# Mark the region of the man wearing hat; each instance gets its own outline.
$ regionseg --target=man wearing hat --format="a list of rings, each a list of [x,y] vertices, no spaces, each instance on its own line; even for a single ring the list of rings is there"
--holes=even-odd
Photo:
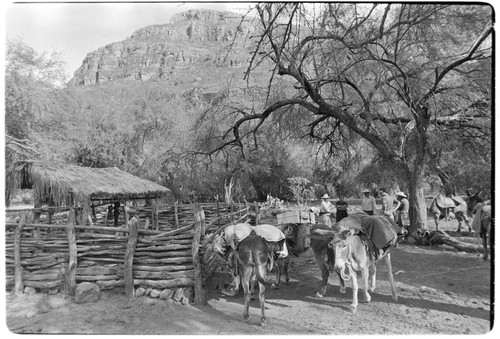
[[[374,197],[370,195],[370,190],[364,188],[363,192],[364,196],[362,200],[361,209],[366,213],[369,215],[373,215],[375,210],[376,210],[376,202]]]
[[[326,192],[321,198],[322,200],[320,207],[320,211],[319,215],[323,224],[328,225],[326,226],[331,227],[331,224],[330,213],[334,211],[334,207],[330,202],[328,199],[330,199],[330,198]]]
[[[397,199],[395,208],[396,214],[396,223],[401,227],[405,229],[409,227],[410,223],[409,218],[409,202],[406,195],[402,192],[397,192],[396,195]]]
[[[387,192],[386,188],[380,188],[380,190],[379,190],[382,200],[382,214],[387,215],[390,219],[394,220],[394,198],[390,195]]]

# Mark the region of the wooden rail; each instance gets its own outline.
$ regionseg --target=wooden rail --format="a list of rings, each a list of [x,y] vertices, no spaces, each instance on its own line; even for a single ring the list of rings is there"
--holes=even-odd
[[[186,224],[179,220],[179,225],[169,230],[153,230],[140,228],[139,218],[133,217],[128,222],[128,227],[118,227],[76,224],[83,219],[75,217],[78,209],[68,209],[66,224],[46,224],[40,222],[40,213],[51,209],[10,210],[21,214],[18,222],[6,222],[6,273],[7,286],[13,286],[13,293],[21,294],[26,286],[45,289],[62,288],[67,295],[74,297],[77,283],[85,281],[95,282],[103,289],[118,287],[125,287],[126,298],[134,298],[136,286],[156,288],[184,288],[189,287],[194,289],[194,299],[197,304],[206,304],[206,296],[203,288],[205,264],[203,260],[205,232],[219,230],[218,226],[225,220],[239,221],[248,217],[249,206],[231,213],[220,213],[207,224],[205,218],[205,212],[201,204],[191,206],[194,222]]]

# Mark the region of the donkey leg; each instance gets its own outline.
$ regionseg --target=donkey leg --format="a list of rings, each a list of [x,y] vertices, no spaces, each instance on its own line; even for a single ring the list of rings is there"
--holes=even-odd
[[[313,251],[314,256],[317,264],[321,271],[322,279],[322,281],[321,286],[319,290],[316,294],[316,296],[322,298],[326,293],[329,275],[329,271],[325,263],[325,257],[326,253],[325,251],[321,251],[321,253],[316,253],[316,251]]]
[[[267,326],[267,320],[265,316],[265,296],[264,291],[265,293],[265,287],[263,284],[259,282],[259,299],[261,311],[261,326]]]
[[[481,221],[481,237],[483,241],[483,259],[486,260],[488,259],[488,253],[487,246],[488,240],[490,243],[490,249],[491,247],[491,217],[487,217],[482,220]]]
[[[281,279],[282,270],[284,269],[285,261],[287,259],[280,259],[276,261],[277,277],[275,283],[274,282],[271,286],[272,289],[276,289],[279,288],[279,284]]]
[[[250,295],[249,291],[250,287],[250,280],[251,270],[250,268],[246,268],[241,270],[241,281],[244,293],[244,308],[243,317],[245,321],[248,320],[249,316],[249,311]]]
[[[482,239],[483,249],[483,260],[487,261],[486,260],[488,259],[487,242],[487,233],[485,232],[482,236],[481,234]]]
[[[339,293],[342,294],[346,294],[346,288],[344,279],[342,278],[339,272],[336,272],[339,278],[340,284]]]
[[[252,269],[252,273],[249,280],[250,282],[250,300],[254,300],[255,298],[255,288],[256,278],[255,274],[254,269]]]
[[[289,284],[289,275],[290,259],[291,261],[290,257],[288,257],[284,259],[284,263],[283,268],[285,276],[285,284]]]
[[[361,271],[362,281],[362,290],[364,298],[366,302],[370,302],[371,301],[371,297],[369,293],[368,292],[368,283],[369,269],[366,265],[365,267],[363,267]]]
[[[329,272],[327,268],[324,264],[321,264],[320,268],[322,276],[322,281],[321,286],[319,290],[316,294],[316,296],[321,298],[322,297],[326,294],[328,281],[329,276]]]
[[[395,286],[392,270],[392,266],[391,262],[390,253],[388,253],[384,258],[385,264],[387,268],[387,272],[389,281],[391,286],[392,297],[395,302],[396,300],[397,302],[398,298]]]
[[[369,268],[369,284],[370,282],[369,288],[369,292],[372,293],[374,292],[376,285],[376,271],[377,271],[375,263],[373,263]]]
[[[351,274],[352,284],[352,296],[351,311],[353,314],[356,313],[357,308],[358,304],[358,288],[357,273],[355,272],[353,272],[352,276]]]
[[[267,326],[267,321],[265,315],[265,285],[263,284],[259,281],[258,286],[259,284],[259,300],[261,311],[261,326]],[[261,277],[265,277],[267,273],[266,270],[265,266],[260,266],[255,269],[258,269]]]

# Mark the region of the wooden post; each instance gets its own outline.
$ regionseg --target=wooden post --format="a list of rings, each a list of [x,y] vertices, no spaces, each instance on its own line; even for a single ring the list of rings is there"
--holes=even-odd
[[[259,225],[260,223],[260,210],[257,200],[255,203],[255,211],[256,215],[255,220],[255,225]]]
[[[118,227],[118,223],[120,211],[119,212],[120,206],[120,201],[116,201],[114,205],[114,226],[117,227]]]
[[[152,227],[154,224],[154,229],[157,230],[159,229],[158,214],[158,200],[156,196],[154,200],[153,199],[152,214]]]
[[[77,259],[77,247],[75,229],[75,210],[71,209],[68,217],[67,234],[69,250],[69,258],[68,269],[66,273],[66,293],[70,296],[74,296],[76,289],[76,281]]]
[[[82,211],[79,222],[79,225],[86,225],[86,224],[90,215],[90,206],[89,201],[84,201],[82,204]]]
[[[53,216],[54,213],[52,212],[50,208],[53,206],[49,206],[48,215],[48,224],[52,224]]]
[[[124,222],[125,228],[128,228],[129,220],[129,216],[127,206],[127,205],[125,202],[124,209]]]
[[[202,281],[203,281],[199,250],[200,244],[200,239],[201,239],[204,220],[204,212],[202,217],[202,211],[203,211],[199,205],[195,205],[194,210],[195,222],[194,227],[194,231],[192,251],[192,257],[194,269],[194,303],[197,305],[206,305],[207,303],[205,292],[203,288]]]
[[[21,238],[23,229],[26,222],[26,214],[27,213],[23,212],[20,219],[19,225],[15,232],[14,244],[15,276],[15,281],[14,292],[17,296],[23,294],[24,287],[23,280],[23,268],[21,264]]]
[[[195,204],[193,210],[194,215],[195,223],[199,223],[201,226],[201,236],[204,236],[206,232],[206,228],[205,215],[203,208],[199,204]]]
[[[219,203],[219,195],[216,195],[216,201],[217,217],[217,228],[220,224],[220,220],[219,217],[220,219]]]
[[[136,217],[134,217],[130,220],[129,227],[129,236],[125,255],[124,268],[125,292],[127,298],[132,299],[135,295],[134,290],[133,267],[133,259],[137,243],[138,235],[138,221]]]
[[[39,224],[40,222],[41,211],[40,213],[39,210],[35,210],[33,219],[33,223],[35,224]],[[41,201],[36,198],[35,197],[34,208],[37,209],[42,207],[42,205]],[[36,228],[34,231],[34,238],[40,238],[41,236],[40,232],[40,228]],[[36,252],[39,253],[39,251]]]
[[[91,201],[91,205],[92,217],[92,223],[91,221],[90,225],[93,225],[93,221],[97,222],[97,218],[95,210],[95,207],[93,201]]]
[[[178,200],[176,200],[174,204],[174,208],[175,224],[175,228],[179,228],[179,224],[178,209]]]

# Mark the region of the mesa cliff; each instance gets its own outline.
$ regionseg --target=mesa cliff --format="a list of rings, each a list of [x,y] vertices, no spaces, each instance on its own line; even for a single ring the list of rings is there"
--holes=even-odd
[[[70,81],[68,86],[81,86],[106,83],[117,80],[137,80],[141,81],[154,80],[165,81],[171,85],[175,85],[181,82],[199,82],[207,77],[233,73],[238,70],[242,72],[250,60],[253,43],[250,37],[255,31],[255,23],[239,14],[225,11],[199,10],[191,10],[186,12],[175,14],[168,24],[148,26],[138,30],[125,40],[111,43],[88,54]]]

